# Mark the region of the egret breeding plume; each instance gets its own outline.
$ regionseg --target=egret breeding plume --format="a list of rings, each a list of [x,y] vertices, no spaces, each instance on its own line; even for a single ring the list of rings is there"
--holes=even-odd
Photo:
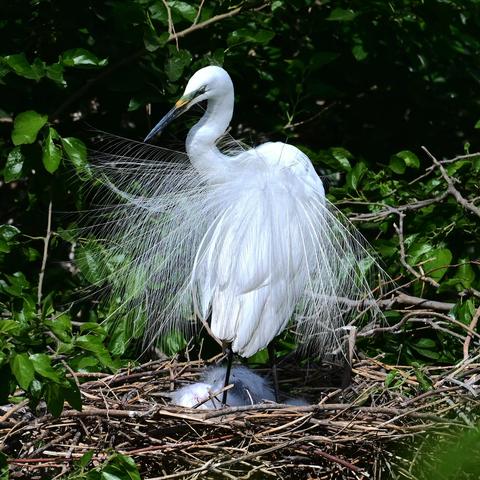
[[[208,66],[199,70],[191,77],[181,98],[147,136],[144,143],[112,138],[97,156],[96,165],[110,192],[101,201],[105,205],[102,236],[108,246],[107,263],[116,305],[110,315],[127,315],[132,322],[128,336],[144,332],[146,345],[171,330],[188,330],[198,317],[221,343],[243,357],[248,357],[265,347],[293,321],[297,337],[316,354],[334,347],[339,337],[338,332],[352,314],[351,301],[364,300],[371,305],[372,294],[365,272],[374,262],[354,230],[327,201],[323,184],[307,156],[294,146],[278,142],[268,142],[251,149],[224,136],[233,115],[234,95],[232,80],[225,70],[216,66]],[[202,100],[208,102],[203,116],[189,132],[185,143],[186,155],[157,146],[153,144],[167,124]]]

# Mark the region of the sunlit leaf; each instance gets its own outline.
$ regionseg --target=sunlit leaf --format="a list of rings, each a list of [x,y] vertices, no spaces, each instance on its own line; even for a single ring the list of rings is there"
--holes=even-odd
[[[27,390],[34,378],[34,372],[35,374],[34,365],[25,352],[20,354],[15,354],[12,358],[10,364],[12,372],[17,380],[21,388]]]
[[[53,128],[49,128],[48,134],[45,138],[43,143],[42,152],[42,161],[45,168],[49,173],[53,173],[59,168],[62,157],[62,152],[60,148],[54,143],[54,139],[59,136]]]
[[[19,114],[15,117],[14,126],[12,133],[12,140],[14,145],[29,144],[33,143],[36,139],[39,131],[47,122],[47,115],[43,115],[31,110],[30,111],[26,111]]]
[[[63,52],[62,57],[62,63],[66,66],[70,67],[89,68],[94,68],[103,67],[108,64],[108,59],[100,59],[93,53],[88,50],[81,48],[76,48]]]
[[[19,179],[22,175],[23,164],[25,159],[20,146],[14,148],[10,151],[8,155],[6,164],[3,173],[5,182],[8,183]]]

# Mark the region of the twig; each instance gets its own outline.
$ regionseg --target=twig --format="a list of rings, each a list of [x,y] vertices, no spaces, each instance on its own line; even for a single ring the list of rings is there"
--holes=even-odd
[[[400,261],[403,266],[418,279],[428,283],[436,288],[440,287],[436,281],[429,277],[421,274],[416,271],[406,260],[406,256],[405,249],[403,227],[403,221],[405,214],[400,211],[399,215],[399,225],[393,224],[399,238],[400,256]]]
[[[194,20],[193,25],[195,25],[197,24],[200,17],[201,13],[205,0],[201,0],[196,16]]]
[[[448,196],[448,192],[444,192],[444,193],[432,198],[406,204],[395,207],[388,206],[384,209],[377,212],[358,214],[354,216],[348,218],[352,221],[369,221],[380,220],[392,214],[397,214],[399,216],[400,212],[409,211],[413,211],[424,208],[430,205],[441,202]]]
[[[468,359],[469,355],[469,349],[471,341],[473,337],[474,331],[477,325],[478,321],[480,317],[480,307],[478,307],[470,323],[469,327],[470,331],[468,333],[463,345],[463,350],[464,360]]]
[[[452,179],[448,174],[442,163],[440,163],[432,153],[430,153],[426,147],[422,146],[422,148],[429,156],[432,160],[435,166],[439,169],[441,174],[448,186],[448,191],[463,208],[470,211],[476,215],[480,218],[480,208],[476,207],[475,205],[464,198],[461,194],[455,187]]]
[[[48,207],[47,226],[47,231],[44,240],[43,259],[42,257],[41,269],[39,275],[37,295],[37,305],[38,313],[41,314],[41,305],[42,295],[43,283],[48,255],[49,242],[51,237],[51,232],[52,210],[52,201],[50,200]]]
[[[171,9],[166,0],[162,0],[163,3],[167,11],[168,25],[168,30],[170,37],[175,37],[175,40],[177,51],[179,50],[178,38],[176,37],[175,36],[175,31],[174,24],[173,22]]]

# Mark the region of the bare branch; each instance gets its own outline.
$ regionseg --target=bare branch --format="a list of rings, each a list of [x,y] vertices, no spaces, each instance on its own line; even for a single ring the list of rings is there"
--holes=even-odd
[[[41,306],[43,283],[44,277],[48,255],[49,242],[51,237],[51,232],[52,210],[52,201],[50,201],[48,206],[47,223],[47,229],[46,234],[44,240],[44,245],[42,262],[39,277],[37,293],[37,305],[39,314],[41,310]]]
[[[459,191],[455,188],[454,183],[452,179],[448,174],[442,163],[438,161],[434,155],[430,153],[426,147],[422,146],[422,148],[429,156],[432,160],[434,164],[439,170],[442,176],[447,184],[448,188],[447,190],[463,208],[470,211],[476,215],[480,218],[480,208],[476,207],[475,205],[464,198]]]
[[[472,339],[475,333],[475,329],[477,325],[478,321],[480,317],[480,307],[478,307],[475,313],[469,326],[470,331],[469,331],[464,343],[463,348],[463,350],[464,360],[468,359],[469,355],[469,347]]]

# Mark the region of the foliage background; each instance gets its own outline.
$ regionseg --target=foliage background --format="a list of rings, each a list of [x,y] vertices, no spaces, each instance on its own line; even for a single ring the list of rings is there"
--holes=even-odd
[[[101,369],[113,370],[135,356],[119,335],[114,335],[99,324],[109,306],[92,299],[72,305],[80,289],[96,280],[95,258],[75,244],[66,229],[75,217],[63,214],[89,207],[81,185],[89,182],[87,149],[93,128],[140,140],[179,96],[189,76],[200,67],[212,63],[222,65],[230,72],[236,86],[236,106],[231,135],[254,145],[267,139],[293,142],[308,153],[320,173],[328,176],[330,198],[356,222],[381,256],[387,270],[409,294],[455,304],[450,313],[463,325],[470,325],[477,309],[480,284],[478,215],[458,203],[448,191],[444,176],[420,147],[425,144],[439,159],[468,154],[454,162],[445,164],[448,176],[457,178],[456,187],[474,208],[478,202],[480,161],[472,152],[479,149],[480,53],[480,2],[476,0],[328,1],[298,0],[286,1],[196,2],[145,0],[78,1],[22,0],[2,3],[0,18],[0,305],[0,404],[19,386],[25,390],[33,405],[44,397],[52,414],[60,414],[64,400],[80,409],[80,393],[67,374],[69,369],[93,371]],[[397,335],[387,336],[380,341],[365,339],[360,346],[371,353],[385,352],[388,360],[421,364],[435,362],[452,363],[462,358],[462,342],[436,328],[419,333],[406,323]],[[170,129],[165,140],[179,146],[188,126],[179,122]],[[386,315],[395,324],[403,315],[395,310]],[[171,352],[182,346],[181,338],[170,341]],[[457,325],[448,327],[460,335],[466,331]],[[414,208],[387,210],[414,203]],[[427,168],[428,175],[415,181]]]

